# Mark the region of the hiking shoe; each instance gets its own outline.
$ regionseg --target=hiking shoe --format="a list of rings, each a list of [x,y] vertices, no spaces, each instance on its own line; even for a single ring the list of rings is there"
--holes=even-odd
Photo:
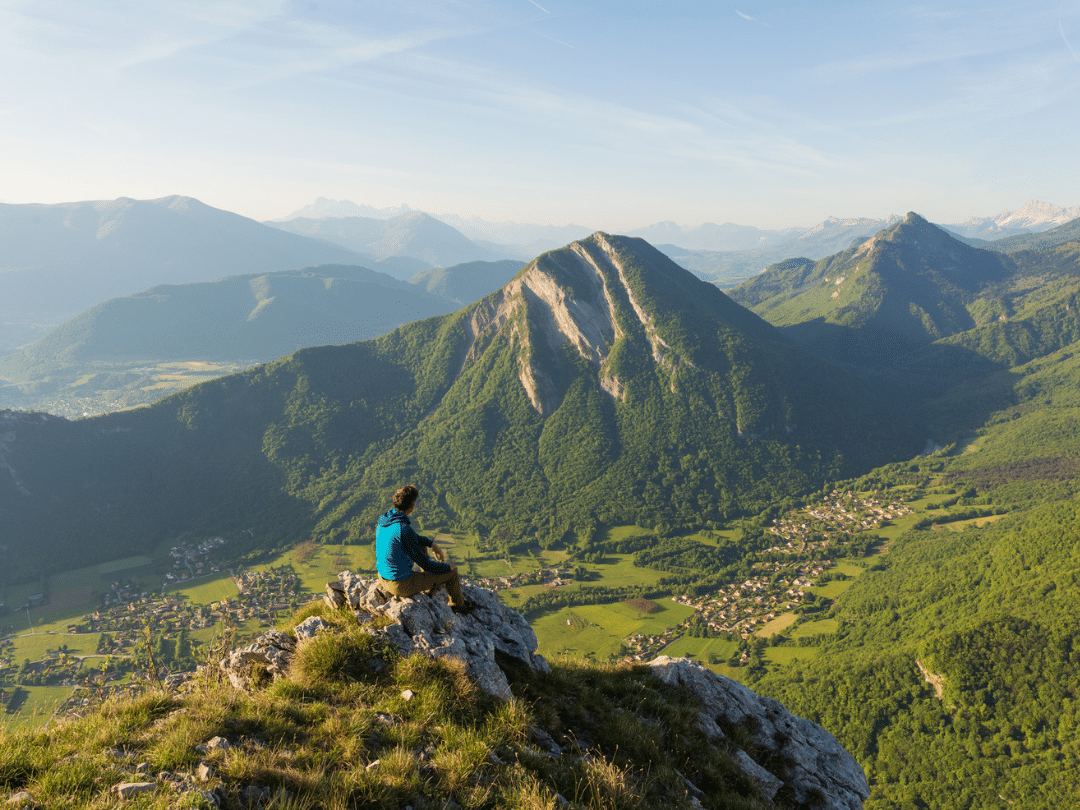
[[[474,602],[465,602],[464,604],[456,606],[451,605],[451,608],[454,613],[461,615],[471,615],[476,610],[477,606]]]

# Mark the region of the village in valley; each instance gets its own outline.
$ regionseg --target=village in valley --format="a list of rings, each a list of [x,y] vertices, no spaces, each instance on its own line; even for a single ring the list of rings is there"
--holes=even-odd
[[[129,578],[112,581],[101,598],[97,609],[66,625],[66,635],[55,630],[40,634],[45,642],[40,660],[24,659],[20,665],[12,659],[13,635],[0,639],[0,679],[8,685],[0,687],[0,710],[17,708],[20,686],[65,686],[74,690],[56,711],[74,712],[117,688],[128,688],[133,671],[147,665],[143,659],[156,652],[157,663],[173,670],[194,669],[194,646],[189,634],[200,631],[214,632],[217,625],[268,628],[282,615],[294,612],[304,599],[300,579],[288,565],[253,571],[228,570],[236,593],[207,604],[198,604],[168,593],[168,588],[206,577],[220,576],[223,564],[216,559],[225,540],[214,538],[202,542],[179,545],[169,550],[170,570],[163,575],[162,591],[150,590]],[[76,639],[97,637],[95,651],[73,654],[68,647]]]
[[[40,660],[14,661],[12,636],[0,638],[0,685],[0,710],[17,708],[19,687],[29,685],[54,685],[72,689],[60,710],[78,712],[110,690],[132,688],[148,650],[159,664],[176,671],[195,666],[193,634],[204,640],[228,627],[243,627],[252,632],[269,627],[310,599],[291,564],[248,571],[229,567],[224,557],[224,539],[213,538],[170,548],[161,589],[146,589],[145,579],[118,578],[109,584],[96,610],[68,623],[68,638],[97,636],[96,650],[73,655],[60,630],[48,631],[56,640],[44,646]],[[809,590],[827,579],[845,576],[831,572],[835,560],[848,555],[855,536],[913,512],[901,501],[834,491],[821,502],[792,511],[773,520],[766,532],[776,537],[775,543],[755,555],[750,576],[706,594],[673,594],[670,601],[693,611],[689,617],[659,633],[634,633],[623,640],[621,660],[636,662],[651,660],[682,635],[693,635],[742,641],[769,634],[762,631],[778,618],[819,612],[829,600],[820,600]],[[536,585],[549,589],[571,588],[586,571],[570,562],[564,567],[548,566],[502,576],[469,578],[470,583],[499,593]],[[236,591],[202,605],[171,592],[197,580],[220,577],[227,570]],[[634,599],[635,608],[646,613],[657,606],[646,599]],[[298,563],[305,561],[314,549],[305,547],[295,555]]]
[[[807,607],[809,589],[820,582],[835,561],[821,554],[841,552],[855,533],[878,529],[887,522],[911,514],[913,510],[897,497],[885,503],[873,493],[868,497],[834,490],[822,503],[795,510],[775,520],[767,530],[778,538],[778,543],[768,548],[764,556],[783,555],[799,559],[759,561],[753,564],[754,575],[741,582],[730,584],[709,595],[675,595],[671,601],[693,608],[695,614],[679,625],[653,635],[635,634],[625,641],[626,660],[638,662],[650,660],[663,652],[665,647],[694,627],[702,628],[702,632],[745,641],[783,613],[802,613]]]

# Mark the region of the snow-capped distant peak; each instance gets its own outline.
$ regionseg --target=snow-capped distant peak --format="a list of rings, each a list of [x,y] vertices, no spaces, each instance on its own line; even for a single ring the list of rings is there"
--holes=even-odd
[[[1056,226],[1080,217],[1080,205],[1067,208],[1036,200],[1030,200],[1024,206],[1017,210],[1009,212],[1004,212],[993,218],[999,227],[1039,228]]]

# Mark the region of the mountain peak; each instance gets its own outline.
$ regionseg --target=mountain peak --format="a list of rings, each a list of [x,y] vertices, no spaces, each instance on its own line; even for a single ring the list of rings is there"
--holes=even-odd
[[[619,347],[635,345],[634,375],[650,363],[667,388],[676,392],[679,375],[702,364],[695,342],[680,339],[694,330],[684,321],[691,316],[719,331],[736,331],[757,340],[774,338],[771,327],[729,299],[713,285],[703,282],[641,239],[600,232],[538,257],[502,289],[475,305],[469,325],[472,344],[467,357],[475,359],[490,340],[490,331],[506,331],[518,350],[518,377],[535,412],[546,417],[559,407],[564,387],[561,381],[567,372],[566,346],[592,369],[599,387],[615,400],[625,401],[631,368],[624,363],[626,352]]]

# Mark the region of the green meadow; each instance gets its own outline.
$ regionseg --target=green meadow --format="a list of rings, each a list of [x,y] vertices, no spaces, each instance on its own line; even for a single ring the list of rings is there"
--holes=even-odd
[[[820,597],[831,599],[836,599],[844,593],[850,588],[854,581],[852,578],[845,580],[834,580],[821,585],[812,587],[808,590]]]
[[[18,688],[21,690],[17,710],[11,713],[0,712],[0,726],[10,729],[31,728],[40,728],[47,723],[57,708],[71,693],[71,687],[53,686],[24,686]]]
[[[49,651],[58,651],[61,645],[67,645],[66,654],[74,656],[95,655],[101,634],[97,633],[86,634],[46,633],[35,632],[34,634],[24,634],[12,637],[13,647],[11,659],[16,666],[26,659],[37,661],[44,659]]]
[[[545,614],[531,622],[537,635],[541,654],[554,656],[561,654],[576,658],[593,656],[602,661],[609,655],[618,655],[626,639],[635,634],[656,635],[679,625],[693,614],[693,609],[667,600],[654,600],[659,608],[652,613],[645,614],[622,602],[609,604],[573,606]]]
[[[763,638],[769,638],[783,632],[798,620],[798,616],[793,613],[783,613],[768,622],[753,634]]]
[[[724,640],[717,638],[704,639],[683,635],[675,640],[662,650],[662,654],[674,657],[691,657],[703,664],[708,664],[710,655],[715,657],[719,662],[725,662],[738,651],[738,642]],[[714,670],[718,665],[710,665]]]
[[[766,648],[764,655],[765,660],[773,664],[780,666],[785,666],[789,665],[796,660],[800,660],[804,661],[814,657],[819,653],[818,648],[814,647],[801,647],[779,646]]]
[[[839,629],[839,622],[834,619],[825,619],[801,624],[788,634],[792,639],[796,639],[823,634],[831,634],[835,632]]]

